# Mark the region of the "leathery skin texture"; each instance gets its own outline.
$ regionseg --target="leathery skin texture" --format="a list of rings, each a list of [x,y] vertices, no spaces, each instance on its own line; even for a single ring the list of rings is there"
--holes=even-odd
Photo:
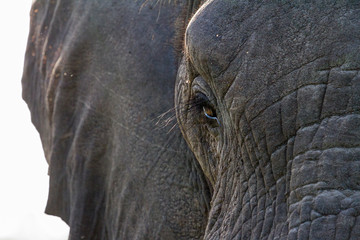
[[[199,162],[214,190],[204,239],[360,239],[360,163],[360,95],[360,10],[358,1],[261,1],[255,3],[246,1],[219,1],[213,0],[204,4],[192,18],[186,30],[185,43],[185,56],[179,69],[176,90],[177,116],[184,136]],[[205,111],[211,113],[212,119],[205,115]]]
[[[30,109],[33,122],[40,134],[46,158],[49,164],[50,187],[46,213],[61,217],[70,227],[70,240],[142,239],[202,239],[205,230],[210,196],[208,185],[197,162],[182,137],[174,122],[167,126],[156,124],[163,113],[174,108],[174,86],[178,62],[173,45],[177,22],[184,24],[191,1],[161,2],[155,1],[100,0],[36,0],[31,9],[31,23],[23,76],[23,97]]]
[[[360,14],[360,2],[356,0],[343,1],[335,0],[306,1],[274,0],[255,1],[235,0],[191,0],[168,1],[146,0],[137,1],[117,0],[35,0],[31,12],[31,23],[23,77],[23,97],[30,109],[33,122],[39,132],[49,166],[50,188],[46,212],[61,217],[70,227],[70,239],[194,239],[291,240],[360,239]],[[173,116],[158,119],[172,111],[176,112],[177,125]]]

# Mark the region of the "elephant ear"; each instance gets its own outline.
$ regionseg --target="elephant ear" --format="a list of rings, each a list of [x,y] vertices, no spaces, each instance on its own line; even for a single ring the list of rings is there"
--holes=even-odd
[[[44,151],[45,157],[49,165],[48,173],[50,177],[50,185],[47,206],[45,212],[52,215],[58,216],[68,224],[70,223],[73,195],[75,190],[72,186],[72,178],[74,174],[71,165],[72,154],[74,154],[73,145],[76,141],[76,127],[73,121],[76,117],[75,105],[76,99],[76,85],[74,84],[65,91],[62,90],[64,84],[69,83],[68,78],[74,78],[74,72],[68,74],[64,71],[65,65],[68,60],[65,59],[69,52],[64,46],[66,40],[65,29],[71,25],[71,11],[64,10],[75,6],[69,2],[65,1],[50,1],[38,0],[33,3],[30,14],[30,29],[26,53],[22,80],[23,98],[26,102],[30,110],[32,122],[39,133]],[[67,102],[63,102],[64,98],[68,98]]]
[[[31,24],[22,82],[23,86],[23,97],[31,111],[32,121],[40,134],[46,158],[49,164],[50,186],[46,213],[61,217],[70,227],[70,239],[200,239],[204,233],[210,197],[206,181],[194,157],[187,147],[178,129],[159,128],[155,126],[157,117],[173,107],[173,90],[177,68],[176,55],[171,44],[175,33],[175,23],[184,9],[188,9],[189,2],[178,1],[160,5],[155,1],[146,1],[146,5],[139,1],[82,1],[63,0],[53,1],[38,0],[33,5],[31,12]]]

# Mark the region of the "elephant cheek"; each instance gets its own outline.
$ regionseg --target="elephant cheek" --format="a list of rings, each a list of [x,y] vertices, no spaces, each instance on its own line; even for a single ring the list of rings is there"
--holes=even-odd
[[[291,163],[291,172],[289,206],[289,235],[290,239],[296,239],[300,236],[307,235],[309,239],[330,239],[336,236],[335,239],[359,239],[360,235],[360,166],[359,162],[360,158],[360,116],[355,114],[351,114],[344,116],[335,116],[325,120],[318,124],[299,130],[295,139],[294,150],[294,158]]]

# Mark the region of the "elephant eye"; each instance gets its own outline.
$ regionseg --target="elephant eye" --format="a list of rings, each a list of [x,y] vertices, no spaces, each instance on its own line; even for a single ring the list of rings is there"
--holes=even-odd
[[[215,110],[208,106],[203,106],[203,111],[205,116],[210,119],[212,120],[216,120],[219,126],[220,126],[220,123],[216,115],[216,114]]]
[[[200,118],[199,120],[204,123],[205,123],[206,120],[214,121],[215,120],[218,124],[220,127],[220,123],[217,117],[216,111],[212,105],[210,101],[205,94],[198,92],[197,92],[194,97],[191,104],[193,106],[194,110],[197,109],[197,113]],[[207,122],[212,124],[215,122]]]
[[[207,106],[203,106],[203,111],[205,116],[210,119],[216,119],[216,113],[211,107]]]

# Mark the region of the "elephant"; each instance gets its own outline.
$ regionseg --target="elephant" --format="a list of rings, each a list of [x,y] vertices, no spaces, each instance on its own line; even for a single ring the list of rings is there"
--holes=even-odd
[[[236,0],[135,0],[35,0],[31,10],[31,23],[22,79],[23,97],[30,109],[32,121],[39,133],[49,168],[50,184],[46,213],[61,217],[70,227],[69,239],[274,239],[360,239],[360,94],[360,1],[329,0],[313,1],[268,0],[258,1]]]

